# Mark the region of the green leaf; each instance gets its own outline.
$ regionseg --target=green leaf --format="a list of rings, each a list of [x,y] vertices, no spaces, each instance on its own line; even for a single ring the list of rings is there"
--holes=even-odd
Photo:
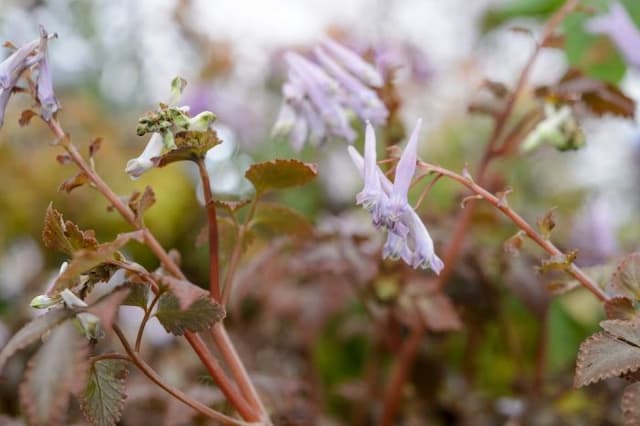
[[[635,300],[640,300],[640,253],[632,253],[624,258],[619,264],[610,281],[609,286],[616,295],[623,296],[628,296]]]
[[[624,424],[627,426],[635,426],[640,424],[640,383],[635,383],[626,387],[624,391],[621,403],[622,413],[623,411]]]
[[[581,387],[611,377],[620,376],[630,372],[637,371],[640,367],[640,347],[630,344],[607,332],[598,332],[590,337],[581,344],[576,365],[576,373],[574,383],[575,387]]]
[[[619,82],[626,70],[626,65],[622,57],[609,39],[603,35],[595,35],[585,31],[585,22],[592,17],[585,12],[575,12],[568,15],[563,24],[565,39],[565,51],[571,66],[583,70],[586,75],[606,82],[615,83]]]
[[[53,309],[38,317],[26,324],[9,340],[0,353],[0,372],[7,360],[18,351],[26,347],[40,339],[44,334],[72,316],[73,312],[65,308]]]
[[[122,303],[122,305],[132,306],[136,306],[141,308],[146,309],[148,301],[149,289],[147,285],[140,283],[131,283],[129,287],[130,291],[127,297]]]
[[[177,335],[183,335],[186,331],[199,332],[210,328],[216,322],[221,320],[225,315],[223,307],[208,297],[201,297],[194,301],[187,309],[180,309],[180,303],[177,297],[171,293],[167,292],[161,296],[158,302],[158,308],[155,315],[163,326],[167,332]]]
[[[80,249],[74,252],[72,258],[67,267],[57,278],[53,286],[48,293],[49,296],[54,296],[66,288],[69,288],[75,285],[77,280],[80,275],[110,260],[113,260],[119,249],[132,240],[136,240],[142,242],[144,239],[142,231],[134,231],[126,233],[119,234],[114,241],[98,245],[94,247]]]
[[[28,363],[25,379],[18,389],[23,410],[30,425],[39,426],[51,426],[63,424],[71,393],[76,391],[84,385],[88,366],[88,341],[77,332],[71,321],[67,321],[53,330],[50,335],[37,353]]]
[[[49,249],[56,250],[71,255],[77,250],[83,248],[93,248],[98,244],[93,230],[81,231],[77,225],[70,221],[65,221],[61,213],[54,208],[49,203],[45,216],[45,222],[42,234],[44,245]]]
[[[315,165],[292,159],[276,159],[271,161],[254,164],[246,171],[245,176],[253,184],[256,189],[257,193],[263,193],[268,190],[274,190],[287,188],[306,184],[315,178],[317,174],[317,169]]]
[[[283,205],[274,203],[260,202],[257,207],[252,222],[252,226],[257,232],[267,236],[274,236],[284,234],[299,236],[311,235],[313,231],[313,227],[309,221],[301,214]]]
[[[90,370],[87,384],[83,392],[79,396],[81,409],[87,420],[94,426],[114,426],[119,420],[123,410],[126,397],[125,390],[125,382],[129,372],[125,361],[112,359],[103,359],[94,362]]]

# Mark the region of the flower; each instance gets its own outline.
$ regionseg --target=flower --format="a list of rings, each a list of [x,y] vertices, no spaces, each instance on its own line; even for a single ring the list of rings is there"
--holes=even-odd
[[[137,179],[145,172],[154,167],[154,163],[152,162],[152,158],[157,157],[161,154],[164,146],[162,134],[156,132],[152,134],[150,139],[142,153],[137,157],[128,161],[124,171],[134,180]]]
[[[272,132],[273,137],[287,136],[294,150],[300,150],[307,138],[312,145],[319,145],[330,137],[338,138],[353,142],[357,136],[350,123],[350,118],[354,114],[364,121],[370,121],[377,126],[385,123],[388,115],[386,107],[374,89],[382,86],[383,80],[379,72],[355,53],[331,39],[325,39],[313,51],[313,60],[291,51],[284,56],[288,67],[288,81],[282,86],[284,101]]]
[[[530,132],[522,143],[521,148],[524,153],[532,150],[542,144],[549,144],[561,151],[576,150],[584,146],[585,142],[585,137],[570,107],[566,105],[557,108],[551,103],[545,103],[544,108],[545,118]]]
[[[430,268],[438,275],[444,266],[440,258],[435,254],[433,242],[423,222],[408,202],[408,191],[416,169],[418,135],[421,127],[421,120],[419,120],[397,164],[394,181],[392,184],[377,165],[375,132],[370,122],[366,124],[365,153],[364,159],[353,146],[349,146],[348,151],[356,167],[364,179],[364,188],[356,197],[356,202],[372,214],[372,223],[379,228],[387,229],[387,239],[383,248],[383,258],[400,259],[414,268]]]
[[[39,52],[40,58],[38,68],[38,77],[36,87],[36,96],[41,106],[40,110],[42,118],[48,122],[52,117],[54,113],[60,109],[60,105],[54,93],[53,88],[52,74],[50,70],[47,52],[47,45],[49,37],[45,29],[41,25],[40,30],[40,35]]]
[[[631,18],[624,7],[620,3],[616,2],[611,7],[608,14],[596,17],[589,20],[586,24],[587,31],[598,34],[605,34],[610,37],[630,65],[640,68],[640,31],[634,24]]]

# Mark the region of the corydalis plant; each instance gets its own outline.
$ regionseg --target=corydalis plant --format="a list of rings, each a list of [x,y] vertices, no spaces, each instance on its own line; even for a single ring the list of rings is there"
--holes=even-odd
[[[292,52],[287,53],[285,57],[288,67],[288,80],[283,87],[284,102],[273,130],[274,135],[288,136],[290,142],[294,149],[300,150],[308,138],[312,145],[317,145],[332,137],[354,142],[356,134],[350,123],[350,117],[354,114],[362,120],[370,121],[376,125],[385,124],[388,114],[387,109],[375,90],[383,85],[383,79],[377,70],[355,53],[327,37],[313,52],[313,60]]]
[[[430,268],[438,275],[444,266],[440,258],[435,254],[433,242],[423,222],[408,201],[408,192],[416,169],[418,137],[421,126],[421,120],[419,120],[397,164],[394,181],[392,184],[380,169],[377,163],[375,132],[371,123],[366,123],[365,150],[364,159],[353,146],[348,147],[349,154],[364,180],[363,190],[356,196],[356,202],[364,207],[372,216],[373,223],[377,228],[387,229],[387,239],[383,249],[383,257],[393,259],[401,259],[414,268]]]
[[[44,120],[50,120],[61,107],[55,95],[53,89],[52,76],[48,61],[47,48],[49,39],[58,36],[54,34],[49,34],[41,25],[40,30],[40,38],[31,41],[18,48],[9,56],[0,63],[0,127],[3,123],[5,111],[12,94],[18,89],[17,85],[21,77],[29,70],[38,72],[37,82],[35,88],[34,99],[40,104],[40,114]]]

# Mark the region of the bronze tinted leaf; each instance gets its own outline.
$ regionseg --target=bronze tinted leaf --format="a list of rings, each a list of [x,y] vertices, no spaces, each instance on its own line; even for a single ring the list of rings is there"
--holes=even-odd
[[[208,297],[201,297],[197,299],[186,309],[181,309],[179,299],[169,291],[160,297],[155,315],[166,330],[166,331],[175,335],[183,335],[186,331],[199,332],[209,329],[215,322],[219,321],[226,315],[223,307]]]
[[[85,388],[79,397],[81,409],[87,420],[94,426],[114,426],[119,420],[123,410],[126,397],[125,388],[125,382],[129,372],[125,361],[113,359],[103,359],[94,362],[89,372],[89,377]]]
[[[252,182],[258,193],[262,193],[268,190],[274,190],[303,185],[309,182],[315,178],[317,174],[317,169],[315,165],[292,159],[275,159],[275,160],[254,164],[246,171],[245,176],[248,180]]]
[[[313,227],[309,221],[301,214],[283,205],[274,203],[262,202],[258,204],[252,223],[252,228],[258,233],[268,236],[283,235],[281,234],[300,236],[309,235],[313,233]]]
[[[88,341],[79,334],[71,321],[67,321],[53,330],[50,335],[34,357],[28,363],[24,381],[20,386],[19,393],[24,412],[30,425],[41,426],[52,426],[64,424],[64,418],[67,410],[70,394],[84,385],[88,367]]]
[[[621,403],[621,406],[624,418],[624,424],[627,426],[636,426],[640,425],[640,383],[635,383],[626,387],[624,391]]]
[[[627,296],[635,300],[640,300],[640,253],[632,253],[624,258],[619,264],[610,281],[609,286],[616,295]]]
[[[581,344],[578,355],[576,366],[576,372],[574,384],[575,387],[581,387],[610,377],[614,377],[638,370],[640,367],[640,347],[628,343],[606,332],[598,332],[588,338]]]

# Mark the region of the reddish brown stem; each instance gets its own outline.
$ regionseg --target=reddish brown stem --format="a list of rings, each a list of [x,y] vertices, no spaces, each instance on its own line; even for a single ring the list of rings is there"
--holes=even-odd
[[[209,270],[210,272],[210,293],[212,298],[218,302],[221,302],[220,278],[219,263],[219,242],[217,220],[216,210],[211,188],[210,181],[203,159],[196,160],[202,184],[207,214],[208,224],[210,264]]]

